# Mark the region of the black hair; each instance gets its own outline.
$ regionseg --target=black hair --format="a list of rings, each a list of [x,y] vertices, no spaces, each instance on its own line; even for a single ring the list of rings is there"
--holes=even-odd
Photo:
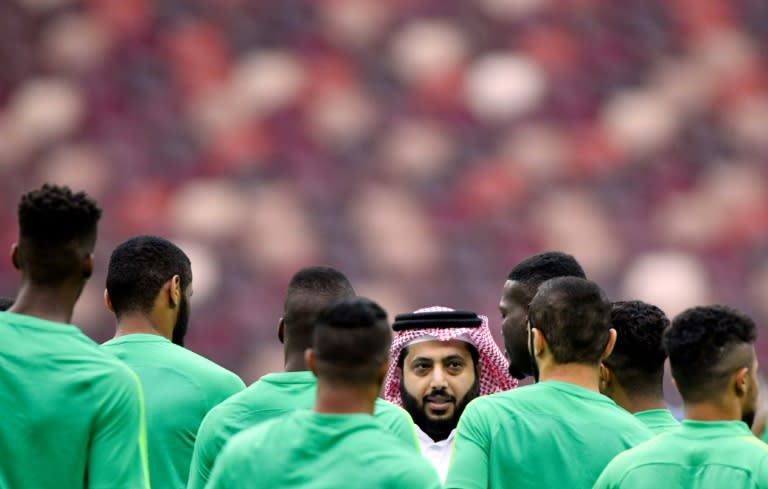
[[[690,308],[675,317],[663,337],[663,346],[669,357],[672,373],[681,395],[686,402],[694,402],[711,398],[721,394],[734,368],[747,367],[751,368],[751,364],[744,358],[733,359],[730,354],[739,346],[753,344],[756,339],[756,325],[750,317],[732,308],[722,305],[713,305]],[[735,359],[738,366],[731,365]]]
[[[9,309],[14,303],[15,299],[7,297],[0,297],[0,311],[5,311]]]
[[[285,333],[291,348],[302,352],[310,347],[313,333],[318,313],[326,307],[341,299],[355,297],[355,292],[347,277],[337,269],[325,266],[311,266],[300,270],[294,274],[288,285],[285,297],[283,319],[285,327]]]
[[[585,272],[573,256],[565,253],[554,251],[550,251],[531,256],[518,263],[509,273],[506,279],[521,282],[531,291],[531,295],[535,294],[536,290],[540,284],[550,279],[560,277],[578,277],[586,280]]]
[[[611,325],[617,332],[617,340],[611,355],[602,362],[613,370],[619,382],[627,391],[641,393],[657,392],[661,390],[664,364],[666,357],[662,344],[662,336],[670,322],[662,310],[656,306],[640,301],[622,301],[613,303],[611,311]]]
[[[377,303],[362,297],[354,297],[339,301],[325,308],[319,313],[313,337],[312,347],[316,358],[317,377],[334,383],[358,385],[376,382],[376,377],[388,358],[392,335],[387,319],[387,314]]]
[[[175,275],[179,275],[182,293],[186,291],[192,280],[191,262],[188,257],[178,246],[163,238],[155,236],[141,235],[129,239],[121,244],[112,252],[108,267],[106,286],[115,313],[119,318],[123,313],[132,312],[149,313],[152,309],[158,294],[164,285]]]
[[[598,285],[593,282],[578,277],[560,277],[546,281],[540,286],[529,307],[529,316],[531,328],[537,328],[546,339],[555,361],[560,364],[571,363],[591,364],[599,362],[610,337],[610,303]]]
[[[45,184],[38,189],[30,191],[22,196],[18,205],[19,239],[18,251],[19,257],[19,264],[30,281],[43,285],[58,285],[77,274],[82,273],[81,265],[92,251],[96,240],[97,225],[102,213],[96,202],[83,192],[73,193],[68,187]]]

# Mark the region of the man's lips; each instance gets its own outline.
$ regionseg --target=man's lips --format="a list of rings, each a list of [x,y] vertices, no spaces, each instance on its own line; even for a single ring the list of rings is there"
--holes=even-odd
[[[446,396],[429,396],[425,398],[425,405],[433,410],[447,410],[453,405],[455,401],[452,397]]]

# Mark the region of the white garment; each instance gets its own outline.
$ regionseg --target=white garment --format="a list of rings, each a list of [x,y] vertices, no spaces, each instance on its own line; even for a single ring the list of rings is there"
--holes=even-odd
[[[451,452],[456,430],[452,430],[446,439],[436,442],[420,429],[419,425],[415,425],[417,435],[420,445],[422,455],[426,457],[433,465],[437,471],[443,484],[446,479],[450,460]]]

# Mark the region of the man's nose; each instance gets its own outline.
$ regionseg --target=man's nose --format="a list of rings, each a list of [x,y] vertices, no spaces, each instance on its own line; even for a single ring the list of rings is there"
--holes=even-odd
[[[434,389],[444,388],[447,386],[445,370],[440,366],[436,366],[433,370],[431,378],[430,388]]]

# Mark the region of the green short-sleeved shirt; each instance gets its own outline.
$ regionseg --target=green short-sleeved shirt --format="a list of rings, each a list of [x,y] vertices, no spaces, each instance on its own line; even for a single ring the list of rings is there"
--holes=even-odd
[[[616,454],[650,438],[653,434],[638,420],[607,397],[596,392],[568,383],[553,381],[545,382],[479,398],[470,403],[460,419],[445,488],[468,489],[532,489],[553,488],[590,489],[602,470]]]
[[[678,429],[666,432],[619,455],[607,466],[594,487],[598,489],[620,488],[625,489],[768,489],[768,446],[753,435],[745,423],[738,421],[707,422],[684,420]]]
[[[189,475],[188,489],[203,489],[209,477],[215,461],[226,442],[235,434],[257,424],[293,411],[297,409],[310,409],[314,406],[316,391],[316,378],[310,371],[269,373],[241,392],[233,396],[214,408],[205,418],[199,430]],[[412,420],[406,411],[382,399],[378,399],[375,406],[375,417],[389,432],[409,443],[418,451],[419,446]]]
[[[322,414],[309,410],[299,410],[255,427],[234,436],[223,450],[214,468],[208,489],[262,488],[267,489],[295,488],[312,489],[380,489],[441,489],[439,478],[431,463],[418,453],[414,453],[408,444],[385,430],[372,416],[365,414]]]
[[[644,424],[655,434],[659,434],[679,427],[680,423],[672,414],[668,409],[654,409],[634,413],[634,416]]]
[[[154,488],[169,489],[186,487],[195,439],[199,426],[207,412],[217,404],[246,387],[238,376],[209,360],[158,335],[146,334],[130,334],[113,339],[103,344],[103,349],[123,361],[137,373],[143,386],[147,420],[147,440],[151,483]]]
[[[7,312],[0,312],[0,405],[3,409],[0,424],[0,489],[33,488],[80,489],[142,489],[148,487],[146,437],[141,386],[136,375],[124,364],[102,350],[75,326]]]

